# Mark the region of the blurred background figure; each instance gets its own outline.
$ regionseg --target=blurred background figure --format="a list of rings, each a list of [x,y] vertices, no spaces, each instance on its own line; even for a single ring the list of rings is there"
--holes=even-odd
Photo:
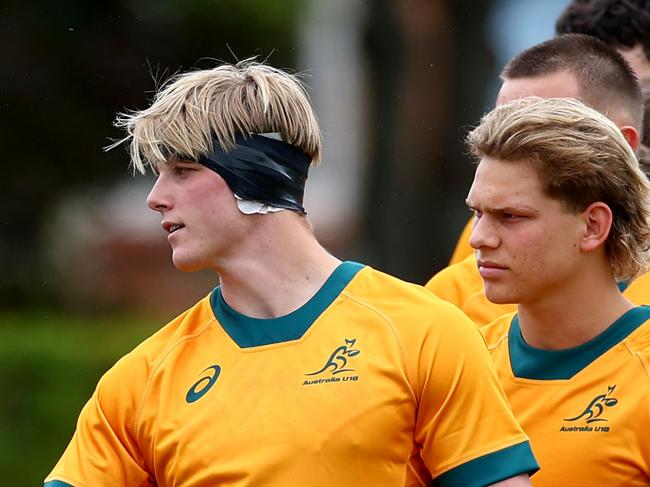
[[[516,52],[552,36],[555,22],[567,0],[485,0],[344,1],[292,0],[197,2],[114,0],[97,3],[74,0],[61,3],[11,1],[3,6],[0,22],[4,67],[0,72],[3,117],[0,121],[4,162],[0,240],[0,382],[7,393],[0,403],[0,466],[7,484],[30,485],[38,482],[74,429],[73,411],[79,410],[103,371],[155,327],[201,297],[213,283],[208,275],[175,273],[155,214],[141,205],[153,181],[129,175],[126,152],[101,150],[121,134],[111,126],[114,113],[126,107],[142,108],[157,86],[176,71],[215,64],[205,58],[233,61],[255,55],[279,67],[303,74],[324,132],[324,164],[311,172],[305,205],[321,242],[343,258],[362,260],[378,269],[421,283],[446,264],[459,233],[469,216],[462,203],[474,172],[461,144],[465,133],[494,102],[501,66]]]
[[[595,36],[617,49],[630,65],[640,80],[650,79],[650,1],[646,0],[574,0],[565,9],[556,22],[556,30],[558,34],[567,33],[580,33]]]

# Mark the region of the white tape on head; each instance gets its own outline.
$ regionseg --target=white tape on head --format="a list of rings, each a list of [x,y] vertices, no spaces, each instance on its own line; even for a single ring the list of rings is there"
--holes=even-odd
[[[258,201],[248,200],[243,199],[237,195],[235,195],[237,202],[238,209],[243,213],[248,215],[253,214],[267,214],[285,210],[285,208],[280,208],[264,204]],[[280,141],[284,141],[280,133],[275,132],[273,133],[259,133],[258,135]]]
[[[245,200],[241,198],[237,195],[235,195],[236,200],[238,209],[243,213],[248,215],[253,214],[266,214],[281,211],[286,209],[267,205],[259,201]]]

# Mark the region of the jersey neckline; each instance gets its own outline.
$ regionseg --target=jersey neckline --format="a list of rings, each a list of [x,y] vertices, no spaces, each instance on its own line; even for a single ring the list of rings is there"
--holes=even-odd
[[[623,340],[650,318],[650,306],[640,306],[627,311],[600,334],[586,343],[573,348],[562,350],[544,350],[532,347],[525,342],[521,332],[518,315],[513,316],[508,336],[508,342],[510,363],[513,374],[516,378],[539,380],[568,380]]]
[[[223,298],[220,285],[211,292],[210,301],[213,313],[224,330],[235,343],[241,348],[249,348],[286,342],[300,339],[318,317],[327,309],[354,277],[364,266],[358,263],[350,261],[345,261],[338,266],[312,298],[299,308],[288,314],[280,317],[267,319],[249,317],[240,313],[229,306]]]

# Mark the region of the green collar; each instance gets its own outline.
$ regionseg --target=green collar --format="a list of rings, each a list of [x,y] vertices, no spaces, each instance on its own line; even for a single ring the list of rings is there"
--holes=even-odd
[[[566,380],[571,378],[614,346],[623,340],[642,324],[650,318],[650,306],[640,306],[630,310],[624,314],[599,335],[587,342],[574,348],[562,350],[543,350],[532,347],[525,342],[522,336],[518,316],[516,314],[511,323],[508,340],[511,367],[514,375],[519,378],[542,380]]]
[[[316,319],[324,312],[354,277],[364,266],[356,262],[346,261],[338,266],[314,296],[306,303],[295,311],[281,317],[268,319],[252,318],[239,313],[228,305],[223,298],[220,286],[215,288],[211,294],[210,301],[213,313],[225,331],[240,348],[248,348],[296,340],[303,336]]]

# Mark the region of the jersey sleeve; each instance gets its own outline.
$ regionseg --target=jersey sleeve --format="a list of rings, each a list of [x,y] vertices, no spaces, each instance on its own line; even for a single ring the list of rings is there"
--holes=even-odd
[[[441,487],[467,487],[488,485],[524,473],[535,472],[538,467],[527,438],[514,416],[499,382],[484,341],[475,325],[459,311],[441,302],[442,309],[436,314],[437,326],[430,327],[420,348],[416,367],[415,389],[419,399],[415,436],[416,442],[420,447],[420,455],[431,475]]]
[[[434,275],[427,283],[425,287],[442,299],[453,304],[462,309],[465,302],[472,293],[482,289],[482,282],[480,276],[478,284],[472,273],[476,267],[474,256],[471,255],[462,261],[443,269]]]
[[[468,256],[473,254],[473,250],[469,244],[469,240],[473,229],[474,223],[474,219],[473,217],[468,220],[458,240],[455,248],[449,263],[449,265],[452,265],[462,261]]]
[[[150,487],[155,484],[149,476],[143,456],[140,452],[135,436],[135,424],[139,400],[136,392],[143,383],[138,378],[139,374],[138,367],[125,357],[106,373],[99,383],[93,395],[81,411],[73,437],[60,459],[45,481],[45,487]]]

